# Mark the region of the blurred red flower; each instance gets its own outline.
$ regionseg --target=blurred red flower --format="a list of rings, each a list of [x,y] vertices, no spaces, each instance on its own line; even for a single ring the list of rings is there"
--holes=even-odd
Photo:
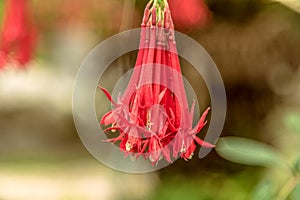
[[[207,25],[209,22],[211,18],[211,13],[203,0],[169,0],[170,9],[172,10],[172,17],[174,21],[175,26],[179,29],[190,30],[194,28],[198,28],[200,29]]]
[[[5,5],[4,16],[4,20],[1,32],[0,39],[0,69],[5,67],[6,64],[11,61],[15,61],[18,63],[18,67],[22,68],[32,59],[33,53],[34,48],[37,37],[36,31],[33,25],[29,10],[27,6],[28,2],[27,0],[7,0]]]

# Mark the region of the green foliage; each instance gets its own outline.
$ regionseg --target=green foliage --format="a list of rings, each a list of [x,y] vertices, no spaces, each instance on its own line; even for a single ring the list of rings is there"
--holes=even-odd
[[[298,183],[298,184],[295,188],[290,196],[290,199],[293,200],[299,200],[300,198],[300,183]]]
[[[295,172],[300,174],[300,158],[298,158],[294,164],[294,166]]]
[[[2,26],[3,19],[4,7],[4,2],[6,1],[0,1],[0,25]]]
[[[226,138],[221,138],[217,144],[216,149],[217,153],[222,157],[230,161],[242,164],[270,167],[279,167],[288,168],[285,162],[277,151],[272,147],[268,145],[254,140],[237,137],[224,137]]]
[[[258,184],[255,190],[253,191],[251,199],[256,200],[274,200],[272,199],[283,200],[289,199],[292,200],[296,200],[300,199],[300,179],[299,175],[300,169],[300,159],[296,160],[293,166],[289,167],[289,166],[276,149],[271,146],[254,140],[236,137],[224,137],[226,138],[221,138],[217,144],[216,150],[219,155],[224,158],[233,162],[244,164],[269,167],[273,168],[280,167],[282,173],[286,174],[287,179],[278,189],[272,182],[268,180],[264,180]],[[291,173],[285,173],[289,171]]]
[[[273,200],[274,198],[274,194],[272,182],[269,180],[263,180],[257,185],[252,194],[252,200]]]
[[[288,128],[295,132],[300,134],[300,115],[296,113],[290,113],[286,116],[285,121],[285,123]]]
[[[226,175],[213,175],[215,174],[196,175],[192,177],[186,177],[183,175],[169,176],[162,180],[161,184],[149,198],[149,199],[154,200],[164,200],[168,199],[173,200],[227,200],[248,200],[249,198],[250,184],[253,184],[255,176],[249,177],[251,175],[248,173],[241,173],[228,176]]]

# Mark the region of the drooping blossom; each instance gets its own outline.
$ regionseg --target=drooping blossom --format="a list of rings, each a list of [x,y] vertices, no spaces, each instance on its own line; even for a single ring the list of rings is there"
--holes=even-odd
[[[131,155],[137,158],[140,156],[150,160],[153,164],[157,164],[160,159],[164,158],[166,161],[171,162],[179,156],[186,160],[191,158],[196,148],[196,143],[208,148],[213,148],[212,144],[205,142],[195,135],[206,125],[206,117],[209,111],[209,108],[203,113],[195,127],[193,127],[194,108],[195,104],[189,109],[182,77],[179,59],[177,54],[173,22],[167,1],[150,1],[145,9],[141,29],[139,49],[134,69],[130,80],[123,94],[118,97],[117,101],[113,100],[108,91],[104,88],[99,86],[111,102],[113,106],[112,110],[105,114],[100,121],[101,125],[109,126],[105,131],[118,133],[117,137],[106,140],[106,142],[119,143],[120,150],[126,155]]]
[[[210,21],[212,15],[204,1],[205,0],[171,0],[170,3],[170,9],[172,10],[174,22],[177,28],[186,30],[190,30],[192,28],[200,28],[200,29],[206,26]]]
[[[4,9],[4,19],[0,35],[0,69],[5,67],[6,64],[12,61],[17,62],[19,68],[23,68],[30,61],[32,57],[36,39],[36,31],[33,25],[31,17],[29,12],[28,5],[28,0],[7,0]]]

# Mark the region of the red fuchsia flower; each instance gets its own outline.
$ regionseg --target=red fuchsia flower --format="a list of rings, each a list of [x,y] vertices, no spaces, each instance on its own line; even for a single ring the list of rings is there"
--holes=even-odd
[[[180,29],[189,30],[192,28],[202,28],[208,24],[211,18],[211,14],[207,6],[204,1],[205,0],[171,0],[170,3],[170,8],[173,12],[174,15],[172,15],[175,25]]]
[[[28,0],[6,0],[4,19],[1,32],[0,39],[0,69],[5,67],[3,66],[12,60],[19,62],[18,63],[20,68],[24,67],[31,59],[32,57],[36,39],[36,31],[32,23],[27,6]]]
[[[124,93],[118,97],[117,103],[114,101],[107,90],[99,86],[111,102],[114,108],[104,115],[100,121],[101,125],[110,126],[105,131],[118,132],[118,136],[105,141],[114,143],[119,142],[120,149],[127,155],[131,155],[137,157],[142,156],[146,159],[149,159],[153,164],[157,164],[159,160],[163,158],[168,162],[172,162],[172,157],[176,159],[179,156],[186,160],[191,158],[196,148],[196,143],[205,147],[210,148],[214,147],[213,145],[205,142],[195,135],[204,127],[206,123],[205,119],[209,111],[209,108],[204,112],[196,126],[192,128],[195,102],[189,110],[186,96],[175,41],[174,27],[169,7],[167,1],[156,1],[149,2],[145,10],[142,24],[139,50],[135,66],[130,80]]]

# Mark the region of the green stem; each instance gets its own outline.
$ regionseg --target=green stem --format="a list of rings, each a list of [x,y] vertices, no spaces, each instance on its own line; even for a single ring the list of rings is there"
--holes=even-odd
[[[160,23],[163,24],[164,18],[164,14],[165,8],[167,4],[167,0],[154,0],[152,8],[155,8],[156,10],[156,24],[158,24],[158,22],[162,22]]]
[[[154,0],[154,2],[153,6],[157,8],[155,9],[159,9],[164,10],[166,4],[165,0]]]
[[[164,8],[164,6],[165,2],[162,0],[157,0],[157,4],[162,8]]]
[[[290,194],[294,189],[300,182],[300,178],[299,176],[295,176],[291,178],[287,181],[287,182],[281,189],[278,193],[277,200],[286,200]]]

